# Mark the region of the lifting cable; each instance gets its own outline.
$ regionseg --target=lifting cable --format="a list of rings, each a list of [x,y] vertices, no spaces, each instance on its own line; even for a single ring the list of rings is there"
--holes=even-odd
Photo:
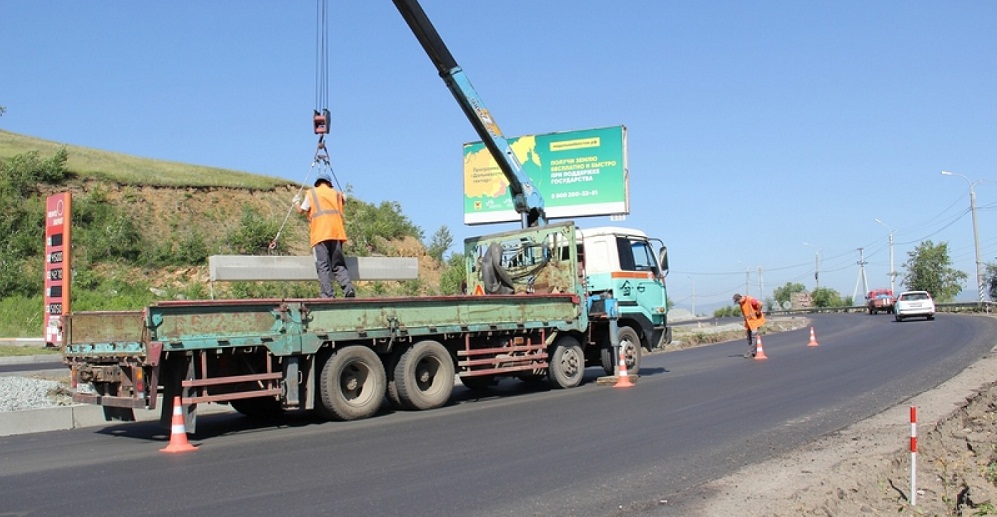
[[[313,112],[313,123],[314,133],[319,136],[318,141],[312,163],[294,198],[299,199],[308,185],[310,177],[315,168],[319,167],[317,177],[321,177],[323,172],[327,172],[333,179],[338,190],[343,191],[338,179],[332,167],[328,151],[324,140],[329,131],[330,112],[328,108],[329,102],[328,69],[329,54],[328,47],[328,13],[327,0],[316,0],[316,52],[315,83],[315,108]],[[272,253],[276,250],[279,239],[296,204],[292,201],[282,223],[273,239],[268,246],[268,251]]]

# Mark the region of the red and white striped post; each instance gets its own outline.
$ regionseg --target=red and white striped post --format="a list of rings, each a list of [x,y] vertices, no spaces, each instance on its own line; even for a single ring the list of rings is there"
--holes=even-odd
[[[911,431],[910,440],[911,462],[911,485],[910,498],[911,506],[916,506],[916,499],[917,495],[916,486],[916,475],[917,469],[916,465],[917,455],[917,410],[916,406],[910,406],[910,419]]]

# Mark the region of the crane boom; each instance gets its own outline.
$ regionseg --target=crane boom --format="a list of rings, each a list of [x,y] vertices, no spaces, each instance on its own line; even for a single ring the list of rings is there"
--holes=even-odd
[[[509,183],[515,209],[521,216],[524,227],[543,225],[547,223],[543,197],[524,170],[521,163],[463,71],[454,58],[417,0],[393,0],[394,4],[433,63],[444,81],[484,144],[489,150]]]

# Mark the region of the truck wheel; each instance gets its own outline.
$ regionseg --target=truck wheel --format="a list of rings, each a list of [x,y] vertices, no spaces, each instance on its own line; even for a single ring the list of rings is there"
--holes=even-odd
[[[387,376],[387,388],[386,390],[388,399],[395,408],[404,409],[403,405],[397,390],[397,383],[395,379],[394,373],[401,355],[400,349],[395,349],[389,358],[389,362],[385,363],[385,367]]]
[[[581,345],[574,337],[564,336],[557,340],[550,355],[548,371],[548,378],[551,385],[556,388],[571,388],[579,385],[584,375],[585,359]]]
[[[631,327],[621,326],[618,330],[618,341],[625,358],[628,373],[635,374],[639,372],[642,356],[641,343],[638,334]],[[613,349],[610,343],[606,343],[601,350],[601,363],[607,375],[614,375],[619,358],[613,356]]]
[[[455,371],[453,361],[447,349],[437,341],[425,340],[417,343],[402,354],[394,369],[394,377],[395,389],[402,407],[409,409],[422,410],[440,407],[449,400],[453,388]]]
[[[600,361],[605,373],[608,375],[615,375],[615,367],[617,359],[614,360],[613,355],[613,349],[611,345],[609,346],[603,346],[600,350]]]
[[[281,402],[271,397],[257,397],[259,398],[239,399],[230,401],[231,407],[236,411],[254,420],[270,420],[275,419],[282,414]]]
[[[382,364],[376,353],[364,346],[349,346],[338,350],[329,357],[323,367],[320,380],[320,389],[321,401],[326,415],[339,420],[352,420],[364,418],[374,415],[379,409],[385,396],[386,384],[386,375]]]

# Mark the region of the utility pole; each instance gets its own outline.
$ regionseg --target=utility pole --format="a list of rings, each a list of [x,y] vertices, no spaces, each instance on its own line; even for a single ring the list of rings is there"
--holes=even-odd
[[[890,264],[890,269],[889,273],[890,279],[890,290],[895,293],[895,278],[897,274],[895,270],[894,263],[894,230],[877,218],[874,221],[886,227],[889,231],[889,242]]]
[[[804,241],[803,245],[815,248],[815,270],[814,274],[815,284],[815,290],[819,289],[819,281],[820,259],[820,249],[813,245],[805,242]]]
[[[696,314],[696,299],[695,282],[693,279],[692,284],[692,309],[693,315],[695,318]]]
[[[984,292],[985,294],[983,267],[981,259],[976,208],[976,202],[975,185],[982,182],[983,180],[972,181],[964,175],[947,171],[942,171],[941,175],[958,176],[966,180],[970,188],[970,207],[972,218],[973,229],[975,249],[975,255],[977,275],[978,295],[979,304],[982,306],[984,299]]]
[[[857,263],[859,266],[859,271],[857,281],[853,292],[852,301],[854,304],[857,299],[858,290],[860,282],[862,283],[864,293],[868,293],[868,283],[864,266],[867,263],[864,259],[864,248],[858,248],[857,250],[861,256]]]
[[[759,300],[764,302],[764,289],[763,270],[762,266],[758,266],[757,268],[759,288]]]

